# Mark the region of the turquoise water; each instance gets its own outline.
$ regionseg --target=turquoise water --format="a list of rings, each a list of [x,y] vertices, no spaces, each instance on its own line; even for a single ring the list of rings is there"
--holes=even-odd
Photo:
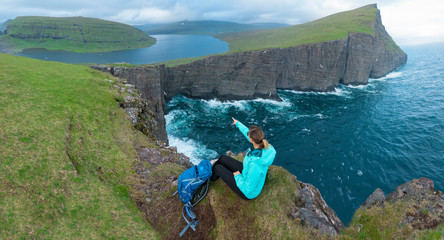
[[[197,35],[153,35],[157,41],[155,45],[145,48],[116,51],[103,53],[78,53],[62,51],[50,51],[43,49],[28,49],[16,55],[44,60],[71,63],[94,63],[98,64],[113,63],[119,63],[124,62],[134,64],[147,64],[188,57],[195,57],[224,52],[228,50],[228,43],[222,41],[211,36]]]
[[[380,79],[372,79],[367,86],[341,86],[333,93],[309,93],[290,91],[278,91],[283,102],[259,99],[248,101],[221,102],[216,100],[194,100],[178,96],[168,103],[169,113],[166,117],[170,144],[177,146],[179,150],[190,156],[195,163],[202,159],[214,158],[228,150],[235,152],[244,151],[250,146],[231,123],[232,116],[247,125],[255,124],[262,126],[269,141],[276,149],[278,153],[274,163],[284,167],[301,180],[312,184],[317,187],[328,204],[333,208],[344,223],[348,224],[354,212],[376,188],[380,188],[387,194],[392,191],[399,185],[414,178],[427,177],[434,180],[436,189],[444,190],[444,44],[403,47],[409,58],[406,64],[394,72]]]

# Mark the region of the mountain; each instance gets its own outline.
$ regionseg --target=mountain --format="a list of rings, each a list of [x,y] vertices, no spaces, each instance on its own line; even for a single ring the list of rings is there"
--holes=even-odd
[[[3,34],[3,33],[6,29],[7,24],[11,21],[12,21],[12,19],[8,19],[8,20],[1,24],[0,27],[0,35]]]
[[[185,21],[178,22],[159,26],[155,25],[147,25],[139,26],[139,30],[140,29],[148,34],[152,35],[161,34],[190,34],[207,35],[211,35],[234,32],[253,31],[251,30],[268,29],[281,27],[289,25],[278,23],[265,23],[245,24],[241,24],[233,22],[217,21],[189,21],[185,20]]]
[[[28,48],[45,48],[49,50],[60,50],[78,52],[102,52],[145,47],[152,46],[156,40],[134,27],[125,24],[93,18],[75,17],[67,17],[63,18],[53,17],[40,17],[28,16],[26,17],[18,17],[7,24],[7,34],[1,37],[0,41],[4,44],[14,48],[18,51]]]

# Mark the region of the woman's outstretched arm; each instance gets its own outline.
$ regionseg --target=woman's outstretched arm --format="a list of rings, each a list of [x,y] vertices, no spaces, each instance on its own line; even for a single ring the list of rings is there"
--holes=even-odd
[[[232,117],[233,121],[233,125],[237,125],[236,126],[240,131],[246,138],[249,142],[250,141],[249,138],[248,134],[249,130],[247,127],[237,120]]]

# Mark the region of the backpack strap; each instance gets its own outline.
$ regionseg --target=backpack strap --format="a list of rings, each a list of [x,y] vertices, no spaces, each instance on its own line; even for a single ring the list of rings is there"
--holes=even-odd
[[[196,192],[195,195],[198,199],[192,205],[191,200],[184,205],[182,209],[182,215],[187,224],[180,234],[180,237],[184,236],[183,235],[190,226],[193,231],[196,231],[196,227],[200,222],[201,221],[196,219],[196,216],[193,211],[194,206],[203,199],[206,195],[208,191],[209,185],[210,180],[209,179],[205,182],[207,183],[202,184],[202,187],[199,192]],[[191,220],[191,221],[186,218],[185,213]]]
[[[181,231],[180,236],[181,238],[183,235],[190,226],[193,231],[197,230],[196,229],[196,226],[201,222],[198,220],[196,220],[196,216],[193,212],[193,205],[189,202],[183,206],[182,210],[182,214],[184,219],[187,223],[187,226]],[[186,215],[192,220],[190,221],[188,220],[185,215],[185,211],[186,213]]]

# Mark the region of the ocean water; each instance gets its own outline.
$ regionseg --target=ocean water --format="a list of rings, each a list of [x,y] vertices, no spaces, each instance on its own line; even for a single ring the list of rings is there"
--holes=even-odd
[[[408,53],[408,62],[397,70],[380,79],[371,79],[367,86],[339,86],[334,92],[328,93],[300,92],[284,90],[279,91],[282,102],[260,99],[245,101],[192,100],[182,96],[177,96],[168,103],[167,128],[170,143],[187,155],[196,163],[203,159],[215,158],[229,150],[235,152],[244,151],[251,146],[232,124],[231,116],[248,125],[256,124],[262,127],[268,140],[278,150],[274,164],[284,167],[302,181],[310,183],[317,187],[326,201],[335,211],[345,224],[349,223],[355,211],[376,188],[381,188],[386,195],[399,185],[415,178],[426,177],[433,179],[437,190],[444,190],[444,43],[420,46],[408,46],[402,48]]]

